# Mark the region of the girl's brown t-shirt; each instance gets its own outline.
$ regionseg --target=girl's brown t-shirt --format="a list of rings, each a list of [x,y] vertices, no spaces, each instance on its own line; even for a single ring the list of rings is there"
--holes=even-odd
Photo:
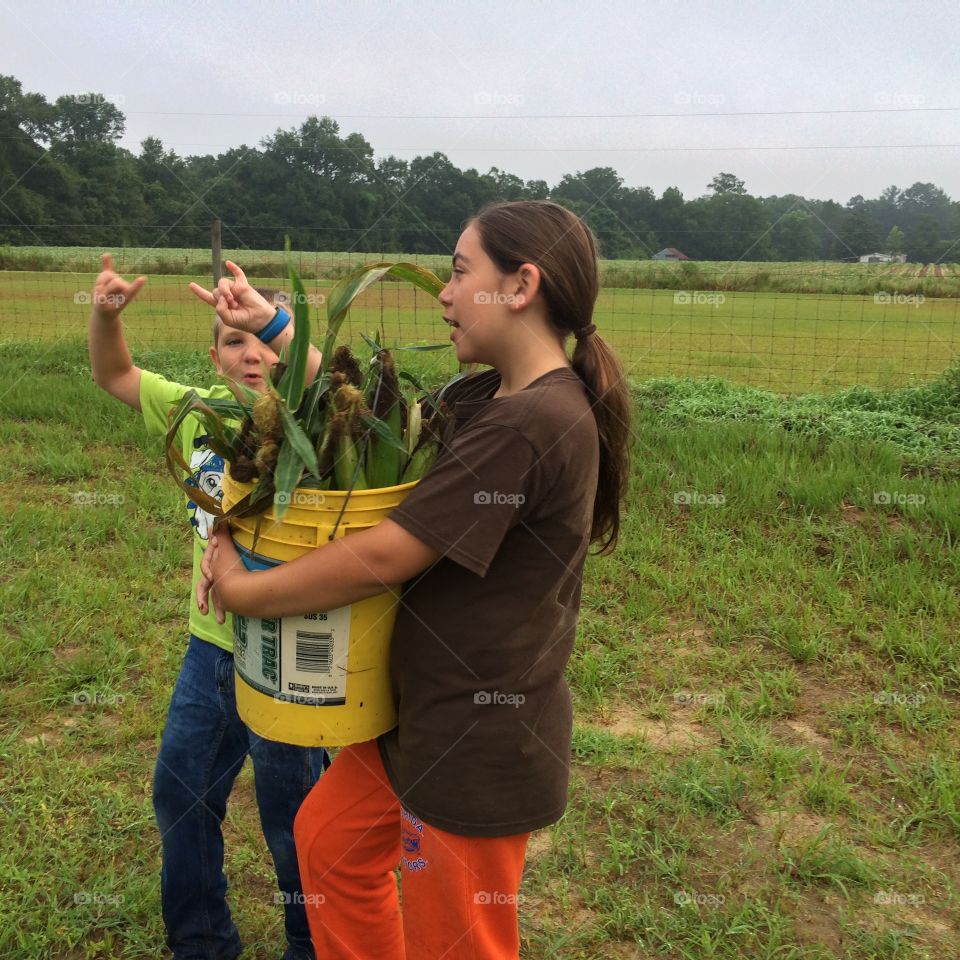
[[[391,648],[391,678],[399,725],[378,740],[389,780],[404,808],[425,822],[452,833],[471,836],[498,836],[525,833],[558,820],[566,806],[572,721],[570,696],[563,674],[573,646],[579,611],[583,564],[589,542],[598,471],[598,430],[581,380],[569,367],[546,373],[518,393],[493,400],[501,379],[494,371],[473,375],[454,387],[454,422],[445,447],[433,468],[389,518],[443,555],[437,563],[404,586]]]

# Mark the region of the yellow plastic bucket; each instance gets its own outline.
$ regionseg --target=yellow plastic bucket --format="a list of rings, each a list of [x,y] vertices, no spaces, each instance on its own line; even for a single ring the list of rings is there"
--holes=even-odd
[[[237,712],[250,729],[263,738],[305,746],[342,746],[371,739],[393,728],[397,720],[390,687],[389,647],[398,605],[398,588],[338,609],[273,620],[233,615]],[[286,514],[279,522],[271,509],[260,518],[230,519],[233,536],[247,569],[262,569],[293,560],[326,543],[336,527],[336,538],[376,525],[398,506],[417,482],[350,493],[299,488],[292,494]],[[224,475],[224,509],[228,509],[254,488],[237,482]]]

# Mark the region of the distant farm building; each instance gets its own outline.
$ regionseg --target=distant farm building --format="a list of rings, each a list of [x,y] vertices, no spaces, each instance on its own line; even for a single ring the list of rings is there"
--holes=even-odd
[[[867,254],[859,256],[859,262],[864,263],[906,263],[906,254],[897,254],[895,255],[879,252]]]
[[[651,259],[656,260],[674,260],[683,261],[690,260],[690,258],[674,247],[666,247],[653,255]]]

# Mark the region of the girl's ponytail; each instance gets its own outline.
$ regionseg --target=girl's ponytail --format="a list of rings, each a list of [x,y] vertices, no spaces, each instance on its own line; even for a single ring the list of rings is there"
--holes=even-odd
[[[527,261],[540,269],[542,291],[553,327],[563,336],[574,335],[577,339],[571,365],[583,382],[599,429],[599,470],[590,542],[600,541],[600,553],[610,552],[616,544],[620,526],[620,504],[627,492],[630,469],[630,395],[621,364],[610,346],[597,335],[591,318],[599,290],[599,270],[595,237],[584,222],[566,208],[550,201],[515,201],[487,205],[471,222],[478,227],[483,248],[500,270],[508,274]]]
[[[627,493],[630,473],[630,423],[631,405],[629,391],[620,361],[610,346],[594,332],[588,332],[591,323],[577,339],[571,364],[585,385],[597,425],[600,449],[598,480],[594,508],[591,542],[602,541],[598,552],[609,553],[616,547],[620,526],[620,505]]]

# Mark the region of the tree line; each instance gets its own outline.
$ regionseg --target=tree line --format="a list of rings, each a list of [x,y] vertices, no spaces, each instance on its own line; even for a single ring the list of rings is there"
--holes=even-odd
[[[243,145],[216,155],[180,156],[154,136],[144,139],[138,155],[118,145],[126,125],[120,107],[100,94],[63,95],[51,103],[42,94],[25,92],[16,77],[0,75],[0,243],[11,245],[204,247],[209,243],[209,223],[215,216],[224,222],[224,245],[279,250],[288,235],[295,250],[445,253],[452,248],[464,221],[491,200],[552,199],[581,214],[597,234],[603,258],[644,260],[663,247],[676,247],[692,259],[765,261],[842,260],[877,251],[904,254],[913,262],[960,261],[960,204],[931,182],[887,188],[874,200],[855,195],[845,204],[794,195],[753,197],[737,176],[723,171],[713,178],[702,196],[687,198],[673,186],[658,195],[649,187],[629,187],[612,167],[600,167],[565,175],[556,184],[520,178],[499,168],[461,170],[439,151],[407,161],[393,156],[375,158],[373,146],[359,133],[344,134],[330,117],[309,116],[299,127],[277,131],[255,147]]]

